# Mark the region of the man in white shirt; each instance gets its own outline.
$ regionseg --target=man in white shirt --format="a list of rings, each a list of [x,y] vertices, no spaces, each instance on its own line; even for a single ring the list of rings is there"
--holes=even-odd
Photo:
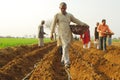
[[[71,14],[67,12],[66,13],[67,5],[65,2],[61,2],[59,7],[61,12],[57,13],[54,17],[54,19],[51,26],[52,30],[51,28],[51,34],[50,38],[53,39],[53,34],[55,31],[55,27],[57,23],[58,27],[58,32],[59,40],[61,41],[62,49],[62,55],[61,62],[64,63],[65,67],[69,68],[70,66],[69,52],[68,48],[69,50],[69,46],[72,39],[72,34],[69,24],[70,26],[70,22],[77,23],[75,24],[82,25],[86,25],[86,24],[77,19]]]

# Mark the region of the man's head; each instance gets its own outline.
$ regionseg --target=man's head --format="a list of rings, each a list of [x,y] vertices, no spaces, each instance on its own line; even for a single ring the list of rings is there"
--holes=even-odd
[[[105,25],[106,24],[106,20],[104,19],[102,19],[102,24]]]
[[[99,26],[99,22],[98,23],[97,21],[96,26]]]
[[[45,21],[43,19],[41,22],[41,25],[44,25]]]
[[[61,2],[59,7],[63,15],[64,14],[65,15],[66,14],[67,4],[65,2]]]

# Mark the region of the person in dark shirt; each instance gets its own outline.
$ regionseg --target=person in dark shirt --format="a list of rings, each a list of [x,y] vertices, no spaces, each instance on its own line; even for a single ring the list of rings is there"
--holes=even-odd
[[[99,49],[99,33],[97,31],[98,25],[99,27],[99,22],[97,22],[96,25],[94,32],[94,37],[95,41],[94,39],[94,44],[97,49]]]
[[[44,26],[43,26],[45,23],[44,19],[43,21],[42,19],[41,23],[38,28],[38,47],[44,46],[44,40],[43,42],[44,36],[44,34],[46,34],[44,31]]]

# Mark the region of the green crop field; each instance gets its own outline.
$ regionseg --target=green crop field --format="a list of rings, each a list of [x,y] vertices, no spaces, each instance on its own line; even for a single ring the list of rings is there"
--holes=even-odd
[[[36,38],[0,38],[0,48],[10,47],[15,46],[25,45],[36,44],[38,43],[38,39]],[[113,41],[112,39],[113,43],[117,43],[115,42],[120,43],[120,40],[118,39],[113,39]],[[44,42],[47,43],[45,42],[49,42],[52,41],[48,38],[44,38]]]
[[[120,39],[114,39],[111,41],[116,42],[120,42]]]
[[[24,45],[37,44],[38,43],[38,39],[34,38],[0,38],[0,48],[10,47],[15,46]],[[45,44],[46,42],[50,42],[50,39],[46,38],[44,40]]]

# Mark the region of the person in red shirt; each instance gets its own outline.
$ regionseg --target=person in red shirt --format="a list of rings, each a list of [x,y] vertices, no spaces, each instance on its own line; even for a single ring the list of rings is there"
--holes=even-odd
[[[106,51],[106,40],[107,34],[105,33],[114,33],[108,28],[110,27],[106,24],[106,20],[104,18],[102,21],[102,24],[99,25],[97,29],[97,30],[99,33],[99,46],[100,44],[99,49],[105,51]]]
[[[83,44],[83,48],[88,48],[89,50],[90,46],[90,33],[89,28],[83,33],[85,34],[80,35],[80,37],[82,40]]]

